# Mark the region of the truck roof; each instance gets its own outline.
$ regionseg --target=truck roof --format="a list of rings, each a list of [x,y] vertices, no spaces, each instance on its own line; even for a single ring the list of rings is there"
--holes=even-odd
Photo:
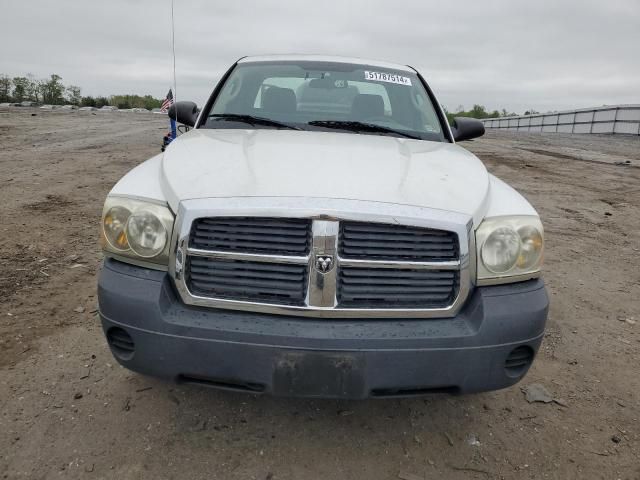
[[[241,58],[237,63],[270,62],[295,61],[312,61],[321,62],[344,63],[367,65],[375,67],[399,70],[409,72],[415,72],[412,68],[408,66],[389,62],[352,57],[300,54],[276,54],[272,55],[265,55],[249,56]]]

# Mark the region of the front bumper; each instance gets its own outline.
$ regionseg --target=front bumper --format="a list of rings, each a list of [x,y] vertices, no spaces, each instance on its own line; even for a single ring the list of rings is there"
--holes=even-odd
[[[440,391],[463,393],[500,389],[514,384],[525,375],[542,340],[548,309],[548,300],[542,279],[507,285],[476,288],[457,317],[442,319],[343,319],[314,319],[187,306],[180,302],[167,273],[141,268],[107,259],[100,274],[98,286],[100,318],[114,356],[125,367],[144,374],[227,389],[292,396],[348,398],[364,398],[374,396],[403,396]]]

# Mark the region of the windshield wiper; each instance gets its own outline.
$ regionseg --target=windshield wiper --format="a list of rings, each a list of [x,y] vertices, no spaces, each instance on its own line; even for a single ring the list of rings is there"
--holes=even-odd
[[[227,113],[223,114],[213,114],[208,117],[210,118],[234,121],[245,123],[252,125],[261,125],[270,126],[295,130],[302,130],[301,128],[282,122],[266,118],[245,114],[238,114]]]
[[[341,129],[349,131],[358,132],[387,133],[402,136],[408,138],[423,140],[421,137],[403,132],[392,128],[374,124],[355,121],[320,120],[316,120],[314,121],[308,122],[309,125],[335,129]]]

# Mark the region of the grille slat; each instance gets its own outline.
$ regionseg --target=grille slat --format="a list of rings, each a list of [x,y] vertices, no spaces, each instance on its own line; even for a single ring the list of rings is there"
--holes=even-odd
[[[435,230],[430,231],[430,234],[426,239],[424,234],[417,233],[408,231],[408,232],[400,231],[402,232],[385,231],[385,232],[377,230],[368,231],[367,229],[360,227],[357,230],[351,227],[344,233],[346,238],[363,240],[372,239],[386,239],[396,237],[400,237],[408,241],[412,241],[414,240],[422,242],[426,241],[435,242],[439,242],[448,237],[448,232],[442,232]]]
[[[210,277],[212,275],[222,278],[239,279],[254,279],[256,278],[278,280],[291,280],[291,275],[277,273],[259,274],[254,271],[248,271],[221,269],[197,267],[191,266],[191,278],[203,280]],[[298,280],[302,280],[301,276]]]
[[[272,272],[279,273],[277,272],[287,273],[291,272],[290,265],[286,264],[251,262],[246,262],[243,270],[241,270],[232,262],[223,261],[215,265],[215,269],[224,271],[225,270],[229,270],[233,272],[245,271],[251,273],[260,273],[271,274]],[[208,272],[212,267],[210,263],[208,263],[210,259],[205,257],[191,257],[191,264],[192,268],[205,268]]]
[[[361,269],[355,268],[343,269],[342,273],[346,281],[356,282],[365,280],[368,283],[375,279],[375,277],[381,277],[385,282],[395,277],[409,281],[430,279],[435,281],[442,280],[451,280],[455,275],[455,271],[445,271],[441,270],[437,271],[410,270],[394,269],[390,269],[378,268],[380,269],[367,268]]]
[[[259,218],[241,217],[217,217],[215,218],[200,218],[193,222],[190,238],[190,247],[205,250],[282,255],[288,255],[303,256],[309,253],[311,241],[311,221],[306,219]]]
[[[398,307],[415,308],[427,306],[434,308],[449,297],[444,295],[394,295],[392,299],[383,294],[378,294],[372,293],[369,295],[361,295],[348,301],[344,299],[340,304],[347,307],[370,308],[374,305],[379,308],[394,308]],[[366,303],[364,306],[362,302]]]
[[[340,255],[344,258],[359,259],[364,258],[384,260],[433,261],[448,261],[457,260],[459,256],[457,235],[453,232],[432,229],[391,224],[376,224],[360,222],[342,222],[340,228]]]
[[[225,225],[213,225],[202,222],[198,227],[200,233],[204,235],[209,234],[220,234],[239,233],[247,235],[256,234],[264,234],[264,229],[258,226],[237,226],[233,227]],[[294,228],[281,228],[271,225],[270,234],[275,235],[298,236],[305,236],[307,231],[301,230],[297,226]]]
[[[258,240],[252,241],[242,240],[238,239],[234,240],[222,240],[218,239],[212,240],[196,237],[193,243],[198,243],[197,248],[210,250],[251,253],[262,253],[277,254],[281,255],[286,254],[305,255],[307,251],[306,247],[294,243],[278,242],[266,242]]]
[[[413,285],[406,285],[402,286],[381,284],[379,285],[375,285],[349,286],[348,289],[350,293],[367,293],[371,292],[374,293],[378,292],[383,293],[396,293],[401,294],[406,293],[429,294],[445,293],[448,295],[451,290],[450,286],[425,286],[421,285],[417,286]]]
[[[223,260],[215,258],[201,257],[189,257],[187,264],[187,282],[192,293],[207,297],[288,305],[303,305],[306,296],[308,272],[308,265],[258,263],[257,262],[233,260]]]
[[[379,249],[362,247],[352,248],[347,247],[340,253],[343,258],[357,259],[364,258],[390,260],[399,260],[408,259],[407,249],[399,249],[388,247]],[[414,257],[410,260],[423,261],[432,261],[436,257],[435,261],[442,260],[455,260],[455,249],[448,250],[440,249],[419,250],[413,249],[411,255]]]
[[[244,234],[238,233],[208,232],[209,233],[196,232],[195,239],[196,241],[213,242],[219,241],[224,242],[241,241],[249,243],[253,242],[279,244],[281,243],[295,245],[304,247],[304,243],[300,241],[304,235],[299,235],[300,232],[290,236],[281,235],[279,236],[274,234],[267,237],[263,234]]]
[[[433,229],[429,229],[421,227],[416,227],[393,224],[372,223],[362,222],[343,222],[343,227],[347,226],[349,231],[357,232],[376,233],[381,233],[387,235],[409,235],[422,236],[426,233],[432,236],[442,236],[447,237],[451,235],[451,232]]]
[[[215,290],[217,296],[223,298],[225,294],[231,295],[233,299],[246,297],[245,300],[250,300],[255,296],[255,300],[265,301],[267,297],[273,296],[280,300],[291,295],[291,291],[286,289],[278,288],[274,284],[269,284],[272,288],[268,286],[253,286],[243,285],[242,287],[243,297],[238,297],[238,288],[232,286],[227,283],[218,284],[214,283],[203,283],[192,280],[192,284],[195,289],[210,290]]]
[[[227,285],[235,286],[236,285],[251,287],[261,288],[267,285],[275,290],[280,290],[297,291],[299,288],[299,283],[303,280],[301,275],[287,281],[274,281],[271,279],[255,279],[251,280],[244,278],[230,278],[226,277],[219,280],[212,280],[210,275],[192,275],[191,276],[192,283],[212,287],[224,287]]]
[[[347,248],[355,249],[359,248],[380,249],[389,249],[389,242],[393,241],[393,247],[398,250],[412,249],[414,251],[422,251],[427,252],[433,249],[438,250],[455,250],[455,246],[444,242],[432,242],[428,241],[422,242],[407,242],[402,240],[390,239],[381,239],[379,240],[365,239],[357,241],[357,245],[352,246],[350,245],[344,247]],[[348,237],[344,237],[347,241],[351,240]]]

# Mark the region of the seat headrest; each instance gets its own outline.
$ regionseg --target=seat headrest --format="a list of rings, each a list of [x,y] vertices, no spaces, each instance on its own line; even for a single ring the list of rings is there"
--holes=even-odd
[[[354,118],[363,119],[374,117],[384,116],[384,102],[382,96],[373,94],[358,94],[353,100],[351,112]]]
[[[291,113],[297,111],[297,102],[295,92],[291,89],[287,88],[275,87],[272,86],[263,92],[262,101],[262,108],[271,112],[282,113]]]

